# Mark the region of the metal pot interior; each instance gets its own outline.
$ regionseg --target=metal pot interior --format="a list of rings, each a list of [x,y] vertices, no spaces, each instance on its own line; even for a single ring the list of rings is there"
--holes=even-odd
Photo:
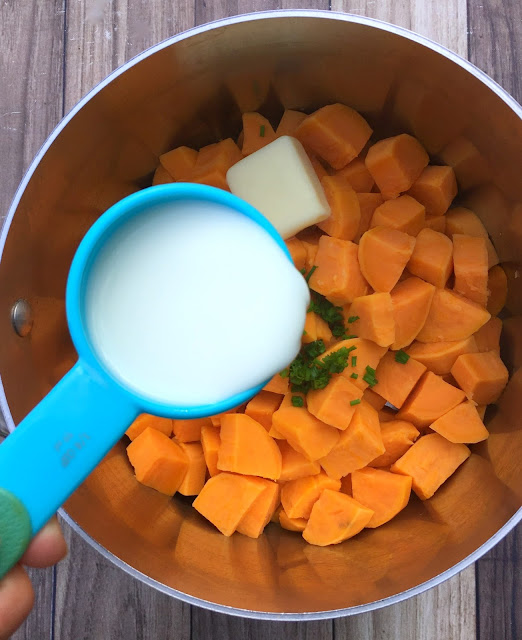
[[[284,108],[311,110],[330,102],[341,101],[363,112],[379,137],[407,130],[420,138],[436,163],[440,149],[460,135],[473,142],[484,159],[472,167],[459,199],[483,218],[510,279],[506,314],[511,324],[503,339],[503,354],[513,376],[498,406],[487,413],[490,440],[472,447],[473,455],[430,501],[413,500],[406,510],[387,525],[330,548],[309,547],[300,536],[271,525],[260,539],[253,540],[238,534],[226,539],[201,518],[184,498],[172,500],[136,483],[125,454],[125,442],[119,443],[68,502],[65,510],[83,532],[112,554],[113,561],[172,594],[216,608],[229,607],[257,612],[258,616],[347,613],[386,604],[412,588],[414,593],[468,563],[501,528],[504,533],[521,518],[522,482],[522,434],[518,417],[522,409],[522,355],[520,258],[522,247],[522,124],[520,107],[481,73],[439,48],[400,30],[360,18],[321,13],[285,12],[228,20],[178,36],[137,58],[97,89],[58,127],[47,149],[34,164],[17,199],[0,266],[0,372],[10,415],[17,424],[76,360],[65,324],[64,293],[69,264],[82,235],[105,209],[126,194],[149,185],[160,154],[182,143],[197,147],[240,132],[242,111],[259,110],[276,123]],[[22,339],[12,330],[10,312],[14,301],[28,299],[34,313],[33,331]]]

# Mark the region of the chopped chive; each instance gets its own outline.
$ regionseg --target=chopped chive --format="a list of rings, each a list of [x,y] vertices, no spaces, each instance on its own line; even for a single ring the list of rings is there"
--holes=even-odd
[[[358,378],[358,374],[356,373],[352,373],[350,377],[354,379],[357,379]]]
[[[303,330],[302,336],[304,337],[304,336],[308,335],[306,331],[307,330]]]
[[[348,348],[344,347],[347,349],[347,353],[349,353],[357,348],[355,345],[353,345]]]
[[[369,386],[371,387],[375,386],[378,382],[374,377],[368,376],[368,374],[366,374],[363,376],[363,380],[368,383]]]
[[[265,125],[261,125],[260,128],[260,137],[265,137]]]
[[[378,381],[375,377],[375,369],[374,369],[368,365],[366,368],[365,373],[363,377],[363,380],[368,383],[370,387],[373,387]]]
[[[352,356],[351,359],[351,366],[354,367],[357,365],[357,356]]]
[[[289,375],[289,368],[285,368],[287,369],[282,370],[279,374],[282,378],[287,378]]]
[[[350,401],[350,405],[353,406],[357,405],[361,403],[361,399],[358,398]]]
[[[311,277],[317,268],[317,267],[315,264],[314,267],[313,265],[305,278],[306,282],[308,283]]]
[[[359,316],[350,316],[348,319],[348,323],[350,324],[360,319]]]
[[[303,407],[304,405],[304,401],[302,397],[301,396],[294,395],[291,399],[292,405],[295,407]]]
[[[395,361],[401,364],[406,364],[408,361],[410,357],[406,352],[401,349],[395,353]]]
[[[302,275],[304,276],[306,272],[306,270],[303,266],[303,268],[299,270]]]
[[[346,335],[344,339],[353,339],[358,337],[357,335],[353,334],[348,334],[350,335]]]

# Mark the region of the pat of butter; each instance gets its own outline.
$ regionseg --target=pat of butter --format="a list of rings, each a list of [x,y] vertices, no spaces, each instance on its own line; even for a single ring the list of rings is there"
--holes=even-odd
[[[300,231],[327,218],[331,213],[324,191],[312,165],[301,143],[295,137],[283,136],[236,163],[228,170],[226,178],[231,192],[251,204],[271,222],[283,238],[288,238]]]

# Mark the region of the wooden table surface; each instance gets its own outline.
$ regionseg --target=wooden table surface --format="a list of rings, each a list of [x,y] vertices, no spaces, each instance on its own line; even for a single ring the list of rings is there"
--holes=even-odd
[[[118,66],[147,47],[188,28],[223,17],[260,10],[314,8],[359,14],[391,22],[428,36],[469,59],[522,101],[522,2],[514,0],[0,0],[0,216],[5,215],[15,189],[36,151],[56,124],[86,92]],[[473,566],[444,584],[406,602],[371,613],[333,621],[302,623],[273,623],[252,621],[216,614],[180,603],[143,585],[112,566],[69,529],[65,529],[71,553],[57,568],[32,573],[36,594],[36,607],[24,626],[12,637],[16,640],[237,640],[271,639],[306,640],[520,640],[522,636],[522,525]]]

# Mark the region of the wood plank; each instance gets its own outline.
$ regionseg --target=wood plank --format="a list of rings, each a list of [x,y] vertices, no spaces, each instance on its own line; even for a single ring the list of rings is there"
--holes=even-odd
[[[0,150],[4,161],[0,164],[0,221],[5,216],[18,184],[36,152],[62,116],[63,91],[62,74],[64,19],[64,0],[53,0],[43,3],[33,0],[20,3],[9,1],[0,4],[0,99]],[[43,570],[32,570],[28,571],[35,591],[35,608],[18,632],[12,636],[12,640],[38,640],[51,635],[52,625],[52,599],[53,569]],[[0,430],[5,431],[4,421],[0,416]]]
[[[228,640],[232,639],[245,640],[280,640],[284,636],[284,640],[333,640],[333,621],[315,621],[306,623],[294,622],[285,623],[248,620],[211,612],[207,610],[193,608],[192,617],[192,640]],[[341,640],[345,636],[339,635],[336,640]]]
[[[236,15],[254,12],[282,9],[314,9],[329,10],[329,0],[217,0],[196,0],[196,24],[203,24],[215,20]]]
[[[33,585],[35,597],[35,604],[33,609],[28,618],[20,628],[11,636],[11,640],[37,640],[41,637],[51,637],[52,633],[53,587],[55,568],[51,568],[42,570],[32,569],[26,569]],[[0,445],[4,438],[0,434]]]
[[[477,563],[477,614],[478,636],[479,640],[487,640],[498,638],[505,640],[516,640],[522,637],[522,526],[519,526]]]
[[[331,9],[335,11],[341,11],[383,20],[419,33],[428,37],[465,57],[468,51],[467,38],[467,5],[466,0],[443,0],[439,2],[397,2],[393,0],[380,0],[376,2],[372,0],[332,0]]]
[[[11,2],[2,2],[0,6],[0,87],[0,147],[4,161],[1,166],[0,219],[5,215],[20,180],[35,154],[62,115],[62,94],[63,90],[62,73],[64,16],[64,0],[50,0],[44,4],[35,0],[27,0],[23,3]]]
[[[64,527],[70,555],[56,567],[56,610],[53,640],[134,639],[174,638],[180,640],[190,640],[190,607],[145,585],[122,571],[100,555],[68,527]]]
[[[474,603],[475,597],[475,574],[474,567],[470,567],[445,583],[422,594],[393,606],[378,610],[374,612],[336,620],[334,628],[334,637],[338,640],[373,640],[377,638],[399,638],[403,640],[475,640],[476,636]]]
[[[522,99],[522,3],[518,1],[490,0],[481,0],[481,2],[469,2],[468,6],[469,18],[469,60],[487,73],[516,98],[521,103]]]
[[[56,569],[55,640],[105,638],[116,638],[174,637],[182,640],[190,637],[190,608],[140,583],[112,565],[65,525],[63,530],[70,545],[70,556]],[[160,0],[114,0],[107,2],[103,0],[67,0],[66,25],[64,107],[65,113],[93,87],[114,69],[136,54],[164,39],[194,25],[194,6],[188,2],[177,3]]]
[[[66,20],[65,93],[65,112],[69,111],[85,94],[112,71],[136,54],[168,37],[194,26],[194,5],[190,2],[167,2],[163,0],[110,0],[73,1],[67,0]]]
[[[522,637],[522,582],[520,577],[522,573],[522,525],[519,526],[497,545],[476,564],[477,591],[477,615],[478,637],[482,640],[497,638],[512,640]],[[522,103],[522,32],[520,28],[522,21],[522,4],[518,2],[503,2],[499,0],[483,0],[479,3],[470,2],[468,6],[469,40],[469,60],[486,72]]]

